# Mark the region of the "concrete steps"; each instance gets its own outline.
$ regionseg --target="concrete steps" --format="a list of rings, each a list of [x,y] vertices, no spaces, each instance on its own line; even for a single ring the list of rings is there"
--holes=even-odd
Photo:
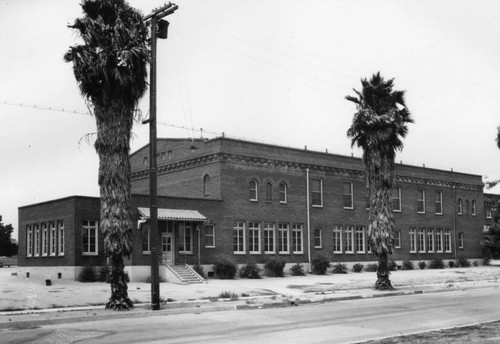
[[[182,283],[189,284],[205,283],[205,280],[192,269],[187,265],[168,265],[167,267]]]

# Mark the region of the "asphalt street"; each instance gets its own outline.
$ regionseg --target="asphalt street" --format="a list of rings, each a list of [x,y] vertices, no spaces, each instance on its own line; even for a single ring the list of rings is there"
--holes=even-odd
[[[427,294],[375,298],[256,310],[245,310],[154,316],[137,318],[115,319],[52,325],[31,328],[3,329],[0,333],[0,343],[71,343],[77,341],[81,343],[353,343],[367,340],[473,324],[500,319],[500,301],[497,288],[488,288]]]

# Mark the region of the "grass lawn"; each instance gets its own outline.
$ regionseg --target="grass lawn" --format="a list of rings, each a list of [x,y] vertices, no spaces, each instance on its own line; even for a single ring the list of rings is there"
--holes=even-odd
[[[407,343],[418,344],[437,343],[444,344],[467,343],[500,343],[500,321],[495,322],[485,323],[477,325],[442,330],[410,335],[389,338],[381,340],[376,340],[364,342],[362,344],[394,344]]]

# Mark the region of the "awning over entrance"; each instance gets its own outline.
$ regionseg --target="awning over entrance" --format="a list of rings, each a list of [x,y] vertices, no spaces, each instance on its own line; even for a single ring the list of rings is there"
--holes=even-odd
[[[190,221],[205,222],[209,220],[199,212],[195,210],[175,209],[170,209],[158,208],[158,219],[162,220],[185,221]],[[141,216],[145,219],[150,219],[150,208],[140,207],[139,206],[138,210]]]

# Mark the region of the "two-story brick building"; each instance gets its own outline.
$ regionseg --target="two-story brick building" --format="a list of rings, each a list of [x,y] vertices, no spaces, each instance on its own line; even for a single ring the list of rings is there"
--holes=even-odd
[[[369,250],[366,231],[367,208],[363,162],[359,158],[218,137],[211,140],[159,139],[157,148],[159,211],[159,247],[163,264],[202,264],[209,270],[217,255],[227,255],[240,265],[249,262],[264,263],[269,257],[280,256],[290,264],[298,262],[306,265],[319,254],[329,257],[332,262],[366,262],[375,260]],[[453,260],[461,256],[479,260],[482,256],[479,245],[485,222],[482,176],[401,164],[397,164],[393,207],[395,216],[396,242],[393,259],[419,261],[436,259]],[[98,198],[71,197],[64,199],[23,207],[19,209],[20,241],[20,266],[81,266],[85,264],[104,265],[99,224]],[[149,230],[149,151],[147,145],[131,155],[134,229],[134,250],[127,267],[133,279],[145,278],[149,272],[150,253]],[[53,241],[60,243],[59,233],[64,233],[64,258],[59,260],[57,246],[52,248]],[[82,208],[95,211],[91,214],[82,212]],[[58,230],[63,218],[64,231]]]

